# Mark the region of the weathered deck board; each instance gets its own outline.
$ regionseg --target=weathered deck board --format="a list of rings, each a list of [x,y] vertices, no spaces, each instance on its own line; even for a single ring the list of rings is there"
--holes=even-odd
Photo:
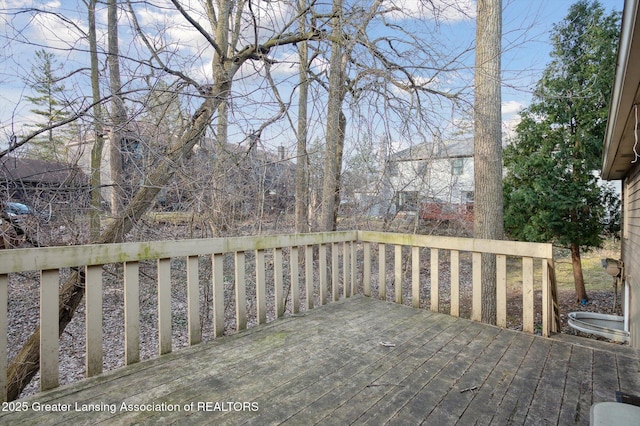
[[[567,336],[549,339],[484,325],[467,320],[363,297],[355,297],[315,309],[302,315],[283,319],[242,332],[91,378],[73,386],[63,387],[23,400],[31,408],[26,412],[0,413],[0,424],[178,423],[183,424],[417,424],[588,424],[589,407],[594,402],[615,400],[615,390],[640,395],[638,353],[626,347]],[[229,408],[228,402],[257,403],[258,411],[197,411],[198,402],[223,403],[210,409]],[[129,404],[179,404],[180,411],[121,411],[122,402]],[[116,404],[115,413],[104,411],[88,413],[74,410],[76,404]],[[70,404],[71,413],[34,411],[35,403]],[[196,410],[185,410],[185,405],[192,403]],[[395,347],[385,347],[379,342],[391,342]]]

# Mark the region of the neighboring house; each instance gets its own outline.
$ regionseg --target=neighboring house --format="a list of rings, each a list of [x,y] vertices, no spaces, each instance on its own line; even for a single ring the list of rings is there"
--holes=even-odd
[[[52,205],[73,203],[75,207],[81,208],[88,205],[89,195],[89,183],[87,175],[78,167],[62,163],[33,159],[5,156],[0,159],[0,199],[6,201],[10,200],[23,202],[38,208]]]
[[[602,178],[606,180],[622,180],[622,227],[621,254],[624,265],[624,273],[628,286],[628,308],[624,312],[628,317],[630,332],[630,342],[633,347],[640,348],[640,144],[638,139],[640,135],[640,71],[640,41],[639,4],[638,0],[626,0],[624,8],[616,73],[603,152],[603,163]]]
[[[122,179],[132,185],[140,181],[140,177],[135,175],[144,169],[143,160],[143,148],[149,145],[140,137],[137,131],[129,130],[124,132],[121,141],[121,152],[123,152],[122,165],[124,174]],[[81,169],[87,176],[91,176],[91,161],[92,149],[95,143],[94,139],[88,139],[86,140],[72,142],[67,145],[68,156],[70,161],[76,162]],[[103,147],[101,155],[101,168],[100,172],[101,186],[101,196],[105,201],[110,199],[112,184],[110,164],[110,150],[108,134],[104,134]],[[148,152],[144,152],[146,159],[151,157]]]
[[[211,138],[204,138],[195,148],[191,157],[183,162],[183,171],[175,175],[158,195],[158,208],[168,210],[187,210],[193,203],[194,199],[202,196],[203,188],[217,188],[215,184],[209,181],[213,175],[212,164],[220,154],[228,161],[225,184],[222,192],[237,194],[233,200],[232,210],[247,215],[255,214],[259,210],[268,213],[279,213],[294,207],[294,188],[295,164],[285,158],[284,147],[280,147],[277,154],[258,149],[255,140],[250,148],[244,144],[223,144],[224,153],[217,152],[218,146]],[[169,135],[161,139],[139,123],[130,123],[135,130],[124,131],[120,146],[123,154],[122,167],[126,194],[131,196],[143,180],[144,175],[154,168],[155,164],[163,154],[164,147],[174,142]],[[87,174],[91,174],[91,151],[94,144],[93,140],[69,144],[70,158],[77,158],[78,163]],[[110,166],[109,141],[105,138],[101,162],[101,176],[102,196],[105,201],[109,201],[112,184]]]
[[[474,195],[474,148],[473,137],[460,140],[446,141],[438,141],[416,145],[392,155],[388,160],[389,183],[393,192],[394,212],[420,212],[423,219],[443,219],[450,220],[456,218],[464,220],[471,220]]]

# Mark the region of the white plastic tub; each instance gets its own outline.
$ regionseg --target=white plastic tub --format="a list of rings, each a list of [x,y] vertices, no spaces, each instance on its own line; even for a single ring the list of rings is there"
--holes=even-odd
[[[629,342],[629,333],[625,329],[625,321],[623,316],[605,314],[590,312],[570,312],[568,315],[568,325],[574,329],[585,333],[597,335],[617,342]]]

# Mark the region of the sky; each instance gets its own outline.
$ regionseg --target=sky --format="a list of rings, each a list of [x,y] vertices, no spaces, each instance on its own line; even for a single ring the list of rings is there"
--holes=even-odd
[[[77,33],[65,26],[52,25],[51,16],[44,14],[29,23],[37,25],[40,30],[28,32],[21,28],[15,33],[5,19],[7,12],[19,7],[33,6],[44,10],[61,12],[67,16],[71,25],[76,25],[82,29],[86,28],[83,15],[77,15],[73,12],[84,8],[81,0],[22,1],[14,0],[0,0],[0,146],[4,145],[10,134],[17,131],[21,123],[30,120],[29,104],[24,102],[25,96],[33,95],[25,85],[24,78],[28,76],[34,48],[41,47],[51,47],[61,49],[60,60],[76,66],[88,66],[83,60],[64,53],[69,46],[83,47]],[[503,76],[502,107],[504,128],[511,128],[516,121],[518,112],[530,103],[532,90],[549,60],[550,44],[549,37],[553,24],[561,22],[573,1],[557,0],[503,0],[503,54],[502,58]],[[473,43],[475,32],[475,0],[460,0],[464,14],[444,6],[438,20],[439,29],[448,43],[465,45]],[[189,35],[181,28],[179,14],[157,16],[156,12],[140,13],[141,25],[161,25],[169,28],[169,35],[175,42],[175,55],[197,52],[204,47],[188,43]],[[426,12],[417,6],[420,0],[398,0],[403,2],[403,9],[414,12],[416,17],[423,17]],[[200,69],[204,79],[210,66],[208,56],[203,54],[199,63],[189,64],[196,70]],[[599,0],[607,11],[623,9],[623,0]],[[280,16],[283,12],[277,8],[277,2],[270,2],[274,7],[264,16]],[[461,78],[473,82],[472,61],[468,70]],[[37,47],[15,43],[22,37],[35,43]],[[136,46],[123,46],[126,55],[129,48],[132,54]],[[98,20],[105,20],[104,11],[99,11]],[[448,0],[433,0],[437,4],[446,5]],[[466,60],[473,61],[472,53]],[[121,34],[125,40],[128,34]]]
[[[502,57],[503,77],[502,102],[503,122],[508,123],[517,118],[517,112],[531,103],[531,91],[541,76],[542,71],[549,62],[551,49],[550,37],[553,25],[559,23],[566,17],[569,7],[575,2],[562,0],[540,0],[536,1],[510,0],[503,0],[503,48],[505,52]],[[624,0],[599,0],[607,12],[616,11],[622,11]],[[516,29],[530,25],[530,30],[524,33]]]

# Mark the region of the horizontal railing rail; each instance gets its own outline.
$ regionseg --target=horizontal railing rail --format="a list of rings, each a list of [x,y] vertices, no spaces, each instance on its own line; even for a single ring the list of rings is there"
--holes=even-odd
[[[128,365],[141,360],[140,295],[141,265],[155,262],[155,283],[157,291],[157,353],[161,355],[172,351],[172,284],[186,287],[187,344],[194,345],[203,340],[201,301],[202,278],[199,272],[204,256],[210,268],[212,337],[219,337],[230,327],[225,314],[232,305],[232,328],[238,331],[248,328],[249,323],[262,324],[270,318],[281,318],[287,309],[291,314],[362,292],[366,297],[376,295],[386,301],[388,284],[396,303],[405,303],[403,283],[411,289],[407,293],[413,307],[421,307],[421,293],[429,292],[428,309],[441,312],[441,287],[447,284],[441,275],[441,259],[448,256],[449,314],[460,316],[461,257],[468,252],[472,267],[472,301],[471,320],[481,320],[480,266],[483,253],[497,256],[497,325],[507,327],[507,257],[522,257],[522,330],[534,333],[534,270],[540,270],[542,297],[542,335],[548,335],[554,328],[551,294],[553,258],[550,244],[543,244],[361,231],[319,233],[111,244],[5,250],[0,252],[0,398],[6,399],[8,382],[7,378],[8,290],[12,275],[33,271],[39,272],[40,306],[40,390],[47,390],[59,386],[59,290],[64,268],[73,268],[83,277],[85,290],[85,376],[90,377],[103,371],[103,301],[104,269],[106,265],[121,265],[124,319],[124,362]],[[178,258],[184,273],[184,282],[177,283],[171,272]],[[388,246],[393,247],[393,280],[387,277]],[[405,280],[403,262],[411,258],[410,281]],[[427,256],[430,260],[427,267],[421,263]],[[372,254],[376,249],[378,253],[377,262]],[[534,268],[534,260],[543,268]]]

